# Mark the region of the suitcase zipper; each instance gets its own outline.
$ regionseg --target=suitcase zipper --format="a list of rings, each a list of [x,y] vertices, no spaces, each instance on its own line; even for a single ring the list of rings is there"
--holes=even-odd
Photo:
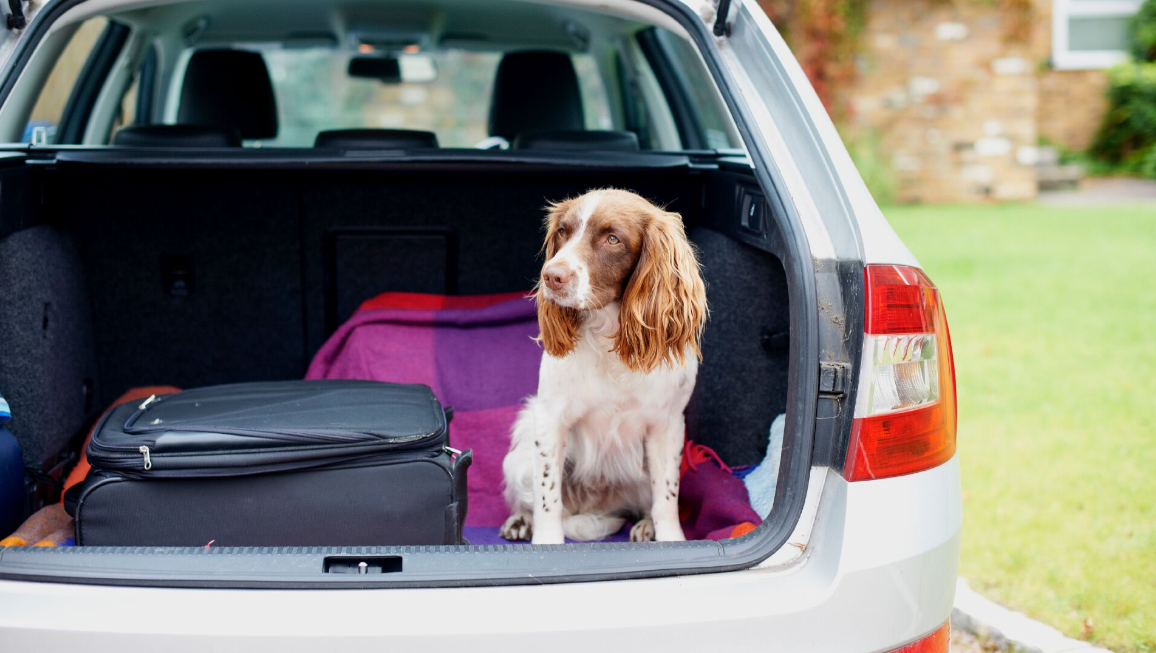
[[[106,460],[100,466],[100,473],[117,477],[138,479],[154,477],[196,478],[231,477],[305,470],[312,468],[321,468],[344,465],[359,460],[366,460],[375,455],[389,457],[384,462],[391,464],[423,460],[435,460],[446,452],[441,451],[415,452],[404,453],[400,455],[387,451],[347,452],[343,455],[330,458],[323,461],[312,460],[300,461],[281,461],[263,465],[249,465],[237,467],[192,467],[154,468],[151,461],[151,451],[145,452],[148,447],[141,446],[141,452],[145,460],[142,472],[140,457],[129,460]]]
[[[407,455],[417,458],[436,456],[442,449],[427,452],[407,450],[381,442],[369,442],[340,445],[319,445],[304,447],[289,447],[277,450],[262,449],[229,451],[227,455],[257,454],[258,459],[263,454],[269,454],[271,458],[282,459],[289,468],[295,467],[294,454],[302,455],[312,451],[323,451],[330,454],[322,458],[334,461],[375,453],[392,453],[396,455]],[[98,461],[98,466],[103,469],[128,471],[141,468],[143,460],[143,469],[148,472],[154,468],[153,451],[149,445],[138,445],[135,455],[115,455],[110,452],[121,448],[112,448],[100,445],[94,441],[90,443],[90,448],[95,448],[93,460]],[[189,461],[220,456],[221,452],[175,452],[158,454],[160,458],[171,462]],[[187,471],[199,468],[186,462],[174,468],[157,470],[163,472],[178,469]],[[262,464],[254,460],[251,464],[236,466],[234,470]],[[457,453],[447,447],[445,453]]]
[[[331,433],[305,429],[297,431],[258,430],[235,428],[226,428],[219,431],[228,434],[294,442],[304,442],[310,444],[324,442],[340,445],[362,443],[370,439],[377,439],[390,442],[399,447],[404,447],[418,443],[431,437],[437,435],[438,431],[394,437],[386,439],[366,434],[342,433]],[[188,427],[170,423],[164,424],[158,419],[143,427],[136,424],[150,407],[164,402],[167,397],[159,397],[152,395],[138,406],[137,410],[126,420],[123,429],[125,433],[133,435],[146,435],[163,432],[200,431],[201,427]]]

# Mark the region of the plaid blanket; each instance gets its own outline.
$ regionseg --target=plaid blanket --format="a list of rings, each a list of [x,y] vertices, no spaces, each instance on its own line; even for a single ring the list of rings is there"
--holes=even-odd
[[[445,405],[454,407],[451,444],[458,449],[473,449],[475,461],[469,473],[469,509],[465,536],[474,544],[503,543],[496,531],[509,515],[502,494],[501,462],[508,449],[510,429],[523,400],[536,392],[541,350],[532,339],[538,332],[534,301],[521,293],[474,296],[449,296],[406,293],[386,293],[365,302],[353,316],[334,333],[316,355],[308,369],[306,379],[356,379],[428,384]],[[761,522],[750,505],[743,482],[704,447],[688,446],[681,486],[680,511],[686,536],[691,539],[722,539],[747,533]],[[624,540],[630,525],[609,540]]]

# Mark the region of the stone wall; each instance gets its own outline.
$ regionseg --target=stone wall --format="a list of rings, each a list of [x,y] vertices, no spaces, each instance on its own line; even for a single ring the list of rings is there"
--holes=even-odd
[[[1101,70],[1055,70],[1045,65],[1039,74],[1039,98],[1037,114],[1038,131],[1042,138],[1070,150],[1079,151],[1085,149],[1091,144],[1108,104],[1105,95],[1108,85],[1108,72]],[[1050,60],[1052,37],[1051,14],[1052,0],[1032,0],[1033,26],[1031,38],[1033,55],[1042,63]]]
[[[849,114],[843,122],[844,135],[854,142],[877,138],[881,151],[892,162],[897,181],[896,200],[903,202],[973,202],[993,200],[1027,200],[1035,197],[1037,189],[1034,165],[1037,151],[1037,65],[1030,42],[1009,37],[1011,18],[996,5],[977,2],[954,3],[937,0],[868,0],[865,29],[861,38],[860,75],[849,90]]]
[[[1039,94],[1037,114],[1038,132],[1043,139],[1074,151],[1082,151],[1090,146],[1107,108],[1106,91],[1108,87],[1108,74],[1101,70],[1047,70],[1039,74]]]

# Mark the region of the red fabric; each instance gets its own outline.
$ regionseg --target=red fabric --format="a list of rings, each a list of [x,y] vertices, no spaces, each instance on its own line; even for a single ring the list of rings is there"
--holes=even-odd
[[[466,295],[458,296],[404,292],[385,292],[361,303],[359,310],[391,309],[436,310],[481,309],[514,299],[525,297],[529,294],[520,290],[515,292],[480,295]]]
[[[181,389],[171,386],[144,386],[130,389],[124,393],[108,407],[90,430],[82,447],[79,461],[66,479],[63,488],[65,492],[74,485],[83,481],[87,475],[90,469],[86,454],[87,447],[96,427],[104,417],[115,407],[128,402],[145,399],[152,395],[169,394],[179,392]],[[61,500],[63,503],[63,492]]]
[[[706,462],[711,461],[716,462],[721,469],[729,474],[733,474],[734,470],[725,464],[714,450],[704,445],[700,445],[693,442],[687,434],[685,441],[683,456],[680,466],[680,475],[685,475],[688,470],[697,471],[697,466]]]
[[[680,485],[679,504],[680,521],[688,539],[721,540],[740,536],[752,531],[761,523],[761,519],[751,506],[745,485],[711,448],[687,440],[684,452]]]

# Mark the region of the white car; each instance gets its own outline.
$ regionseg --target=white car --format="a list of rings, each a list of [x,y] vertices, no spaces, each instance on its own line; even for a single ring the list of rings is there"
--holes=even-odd
[[[0,550],[0,650],[5,651],[571,651],[623,650],[946,651],[959,554],[962,509],[955,443],[955,386],[950,340],[939,294],[884,219],[795,58],[754,0],[724,0],[716,6],[659,0],[37,0],[3,4],[8,26],[0,36],[0,325],[0,389],[12,407],[11,429],[22,447],[31,508],[55,501],[85,434],[101,411],[129,387],[160,383],[186,387],[236,381],[300,378],[311,355],[362,300],[386,290],[465,295],[525,290],[537,276],[542,204],[593,187],[627,187],[680,212],[701,254],[712,312],[687,431],[733,466],[763,461],[772,420],[786,413],[772,512],[749,534],[717,541],[401,547],[17,547]],[[333,557],[371,561],[367,574],[328,574]]]

